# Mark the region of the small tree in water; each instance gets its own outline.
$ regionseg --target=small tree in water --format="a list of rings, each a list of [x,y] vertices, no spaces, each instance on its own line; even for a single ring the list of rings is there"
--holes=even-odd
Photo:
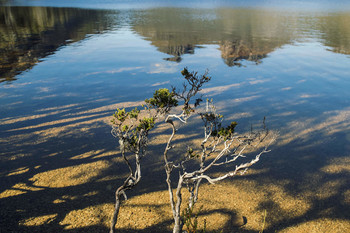
[[[114,233],[118,218],[119,211],[122,200],[122,198],[127,199],[126,191],[134,188],[141,180],[141,159],[145,156],[148,142],[148,135],[150,130],[154,128],[156,120],[162,115],[167,114],[173,106],[177,106],[177,101],[174,97],[174,94],[169,92],[167,89],[160,89],[155,92],[152,103],[148,103],[144,106],[144,111],[142,112],[136,108],[128,112],[124,109],[117,109],[112,120],[113,125],[111,134],[118,139],[121,154],[129,170],[129,174],[120,187],[116,190],[115,197],[116,199],[114,212],[111,220],[110,233]],[[133,166],[130,162],[131,158],[136,162]]]
[[[190,194],[187,202],[187,210],[182,213],[188,213],[192,211],[194,205],[198,202],[199,187],[203,180],[214,183],[236,175],[245,173],[249,167],[258,162],[262,154],[269,152],[268,147],[275,139],[277,135],[271,135],[265,124],[265,118],[262,129],[256,132],[252,130],[247,134],[241,136],[235,132],[237,122],[231,122],[227,126],[223,126],[223,116],[217,113],[213,101],[207,100],[206,105],[202,111],[198,106],[203,99],[196,97],[204,84],[210,81],[211,78],[206,73],[203,75],[199,75],[195,72],[190,72],[185,68],[181,73],[186,81],[183,85],[182,91],[173,87],[171,92],[167,89],[161,89],[156,91],[152,98],[145,100],[148,112],[153,112],[153,123],[151,127],[141,127],[139,131],[135,131],[137,136],[132,140],[139,143],[131,147],[136,157],[136,161],[141,158],[138,154],[143,150],[148,134],[148,130],[153,128],[155,120],[159,119],[161,115],[165,116],[165,121],[172,130],[164,149],[163,155],[166,175],[166,179],[170,200],[170,204],[174,221],[173,233],[181,233],[184,225],[181,213],[182,197],[182,191],[185,187]],[[174,147],[174,139],[178,131],[176,125],[176,121],[186,124],[193,114],[199,114],[203,123],[203,139],[198,147],[192,146],[181,152],[176,151],[174,156],[169,156]],[[135,179],[138,183],[140,179],[139,170],[135,175],[131,175],[134,179],[128,177],[124,184],[117,190],[116,197],[120,191],[134,187]],[[226,167],[226,172],[216,177],[211,176],[210,171],[217,166]],[[115,132],[119,132],[122,128],[122,134],[115,134],[119,139],[121,148],[125,149],[124,142],[119,135],[123,135],[123,129],[122,124],[117,126]],[[170,110],[177,106],[180,101],[183,105],[177,114]],[[179,175],[175,183],[171,179],[175,173]],[[116,221],[112,221],[111,232],[114,227]],[[132,186],[127,185],[130,179],[132,179]],[[198,165],[193,165],[190,161],[196,161]],[[238,163],[239,159],[244,159],[242,163]],[[119,206],[117,197],[116,210]],[[130,168],[129,163],[130,174],[134,174]],[[135,135],[132,130],[130,135]]]
[[[141,159],[145,155],[148,138],[148,133],[154,126],[155,120],[154,116],[146,117],[139,119],[140,111],[136,108],[127,113],[124,109],[118,109],[113,116],[114,117],[112,121],[114,125],[112,129],[112,135],[119,139],[120,152],[123,158],[129,169],[129,174],[122,185],[116,190],[115,196],[116,200],[115,205],[115,209],[112,217],[110,229],[110,233],[114,233],[117,220],[122,199],[122,195],[126,200],[127,198],[125,191],[133,188],[140,182],[141,178]],[[133,156],[135,160],[135,164],[133,167],[130,161],[130,156]],[[131,153],[131,155],[127,156],[127,153]]]

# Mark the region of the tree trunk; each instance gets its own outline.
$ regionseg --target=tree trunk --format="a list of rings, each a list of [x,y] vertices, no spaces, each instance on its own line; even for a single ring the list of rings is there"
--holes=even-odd
[[[181,233],[182,229],[182,223],[180,217],[180,215],[178,215],[174,217],[174,222],[175,222],[173,230],[173,233]]]
[[[173,233],[182,233],[183,223],[181,219],[181,211],[182,195],[181,193],[183,181],[183,178],[180,174],[178,184],[176,191],[176,199],[177,197],[175,208],[174,221],[175,225],[174,223]]]
[[[117,190],[116,196],[116,200],[114,213],[112,217],[110,229],[110,233],[114,233],[116,232],[115,230],[115,226],[117,222],[120,206],[121,202],[119,193]]]

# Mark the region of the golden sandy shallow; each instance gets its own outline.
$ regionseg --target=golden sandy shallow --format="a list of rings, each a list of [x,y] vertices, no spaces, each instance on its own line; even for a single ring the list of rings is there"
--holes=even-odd
[[[11,136],[0,139],[2,143],[8,143],[16,151],[6,151],[1,154],[2,161],[0,201],[1,205],[0,216],[1,232],[108,232],[109,222],[113,208],[114,192],[128,172],[120,157],[114,139],[110,135],[109,116],[100,113],[112,109],[109,105],[104,108],[95,109],[56,121],[32,124],[16,129],[16,133]],[[207,222],[208,232],[214,232],[222,229],[226,232],[259,232],[264,225],[264,232],[281,232],[285,233],[304,232],[350,232],[350,157],[347,145],[334,151],[313,150],[308,147],[291,144],[297,136],[305,140],[310,132],[323,130],[323,125],[316,125],[315,128],[302,131],[300,135],[283,135],[271,153],[267,154],[258,165],[249,170],[245,175],[213,185],[205,184],[201,187],[200,196],[196,211],[202,206],[199,216],[199,223]],[[121,232],[170,232],[172,221],[162,166],[162,160],[155,155],[162,153],[158,146],[165,142],[164,134],[168,132],[166,127],[161,125],[156,133],[152,134],[149,156],[144,159],[144,180],[136,189],[128,193],[129,199],[124,202],[120,211],[117,227]],[[336,127],[327,133],[338,132],[338,127],[344,127],[344,113],[340,113],[337,117],[329,117]],[[22,116],[17,119],[7,119],[1,124],[13,124],[27,121]],[[185,146],[186,142],[184,135],[180,133],[177,142]],[[198,133],[187,134],[193,142],[198,142]],[[123,103],[119,106],[134,106],[139,103]],[[333,159],[325,156],[329,153],[334,153]],[[186,199],[187,193],[184,188],[183,193]],[[64,144],[58,139],[64,138]],[[32,146],[36,148],[32,150],[27,147]],[[213,176],[220,171],[213,171]],[[49,112],[58,110],[51,108]],[[344,140],[349,140],[347,135]]]
[[[201,189],[200,200],[197,204],[197,210],[202,206],[198,222],[203,223],[206,218],[209,232],[222,229],[226,232],[258,232],[264,224],[267,229],[273,228],[275,224],[290,219],[301,218],[313,207],[309,200],[313,197],[313,193],[308,193],[304,196],[293,196],[284,191],[280,184],[261,185],[254,181],[247,179],[243,179],[236,182],[225,182],[215,185],[204,184]],[[132,197],[124,202],[119,214],[118,228],[137,231],[149,228],[157,230],[151,226],[159,226],[159,232],[166,230],[170,231],[171,214],[168,202],[168,191],[157,191]],[[108,228],[110,216],[113,210],[112,197],[109,202],[97,205],[92,204],[85,208],[72,210],[66,213],[64,217],[59,223],[64,230],[88,228],[89,226],[102,225]],[[315,220],[302,222],[276,232],[346,232],[350,227],[350,221],[322,217]],[[52,176],[51,182],[47,180],[47,173],[35,175],[37,184],[53,187],[68,186],[73,186],[82,182],[80,175],[77,176],[76,168],[69,168],[73,171],[66,170],[67,180],[62,179],[62,175]],[[51,223],[58,214],[50,214],[22,219],[19,224],[25,226],[40,226]],[[57,204],[71,200],[79,200],[80,197],[66,195],[52,202]],[[326,185],[320,188],[325,193],[320,193],[317,198],[323,199],[331,195],[327,192],[332,189],[332,185]],[[37,192],[39,188],[19,184],[12,188]],[[1,194],[1,199],[14,195],[19,195],[23,193],[12,193],[8,191]],[[241,222],[243,217],[247,218],[247,223],[243,226],[239,227],[234,223]],[[344,202],[349,203],[350,189],[344,195]],[[84,196],[99,196],[99,191],[92,193],[88,193]],[[90,165],[83,164],[81,170],[89,169]],[[263,219],[265,209],[267,211],[265,224]],[[52,171],[52,173],[62,174],[61,171]],[[87,179],[95,175],[88,173]],[[184,189],[184,198],[188,195]]]

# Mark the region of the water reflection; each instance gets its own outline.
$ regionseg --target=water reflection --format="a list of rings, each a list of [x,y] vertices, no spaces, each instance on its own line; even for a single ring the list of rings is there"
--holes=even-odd
[[[0,43],[1,59],[0,82],[14,80],[19,73],[30,68],[43,58],[57,50],[60,46],[84,39],[87,35],[103,33],[112,28],[117,29],[116,25],[126,25],[153,45],[161,52],[167,54],[164,60],[168,61],[181,62],[184,54],[194,54],[196,50],[206,45],[217,45],[224,63],[230,66],[241,66],[242,60],[252,61],[258,64],[272,52],[281,47],[298,41],[315,40],[323,44],[336,53],[350,54],[350,15],[344,12],[327,14],[323,13],[285,12],[263,9],[244,9],[240,8],[218,9],[160,8],[142,10],[109,11],[72,8],[21,7],[0,7]]]
[[[161,8],[137,12],[134,17],[133,25],[133,29],[147,40],[151,41],[152,45],[157,47],[158,50],[171,56],[164,59],[179,62],[183,54],[193,54],[200,45],[214,44],[218,45],[221,52],[221,57],[228,66],[241,65],[240,60],[247,60],[258,63],[270,53],[284,45],[293,43],[297,41],[303,41],[311,39],[322,42],[327,46],[331,47],[334,52],[349,54],[350,50],[350,29],[349,20],[350,15],[345,13],[334,13],[326,16],[312,13],[308,14],[295,12],[282,12],[252,9],[198,9],[200,10],[177,8]]]
[[[23,71],[29,69],[42,59],[56,51],[60,46],[84,39],[88,34],[97,34],[105,31],[109,26],[109,22],[106,18],[109,13],[105,11],[87,10],[68,8],[25,7],[0,7],[0,14],[0,82],[15,80],[15,76]]]
[[[260,231],[263,222],[253,222],[261,217],[266,209],[269,216],[266,232],[282,231],[297,227],[300,232],[312,232],[302,227],[318,224],[331,226],[327,232],[349,232],[350,181],[349,177],[350,129],[349,57],[341,54],[350,54],[350,42],[349,12],[320,12],[278,11],[269,9],[245,8],[198,9],[166,8],[108,11],[59,8],[1,8],[0,21],[1,79],[18,81],[0,83],[0,205],[4,210],[0,212],[0,229],[19,232],[47,232],[48,227],[56,232],[76,231],[93,232],[105,232],[112,204],[113,190],[106,191],[106,187],[112,187],[121,182],[120,178],[123,173],[114,140],[110,133],[109,119],[115,108],[131,108],[141,105],[140,101],[152,95],[154,89],[181,85],[179,70],[186,66],[201,73],[208,67],[213,80],[202,90],[204,97],[214,98],[219,112],[227,116],[226,120],[239,122],[239,131],[249,130],[250,125],[267,116],[269,128],[282,132],[278,144],[247,177],[234,180],[242,186],[227,185],[227,191],[210,186],[210,193],[222,193],[213,201],[212,195],[207,197],[210,203],[219,203],[233,193],[238,193],[227,206],[232,210],[248,214],[248,225],[242,231]],[[142,200],[142,207],[149,213],[149,197],[141,194],[163,190],[161,182],[151,190],[149,184],[164,174],[155,156],[145,160],[150,170],[144,172],[145,184],[129,203],[132,209],[123,223],[122,232],[130,232],[133,222],[129,217],[134,209],[133,200]],[[158,155],[157,147],[166,129],[161,127],[150,143],[151,155]],[[135,232],[158,232],[152,226],[168,225],[163,218],[165,209],[155,223],[147,220],[152,227]],[[78,223],[76,216],[96,221]],[[39,60],[44,60],[28,72],[18,73],[32,67]],[[246,64],[245,68],[229,67]],[[60,4],[67,0],[51,1]],[[334,230],[344,225],[343,230]],[[60,182],[67,182],[63,188]]]
[[[319,21],[317,26],[321,33],[321,37],[325,45],[330,47],[333,52],[345,54],[350,54],[350,13],[337,13],[339,14],[334,14],[326,16],[318,17]]]
[[[133,29],[158,48],[158,50],[172,56],[166,60],[181,61],[182,54],[192,54],[198,45],[215,44],[219,45],[222,57],[225,63],[230,66],[239,65],[239,60],[250,60],[259,63],[261,59],[267,56],[267,54],[284,44],[290,43],[295,38],[293,35],[294,31],[284,27],[286,20],[284,17],[276,17],[269,12],[256,10],[228,9],[202,10],[184,9],[162,8],[143,11],[135,15]]]

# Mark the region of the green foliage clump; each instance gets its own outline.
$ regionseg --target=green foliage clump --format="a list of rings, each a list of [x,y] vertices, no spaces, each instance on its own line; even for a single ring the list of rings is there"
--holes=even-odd
[[[144,101],[151,106],[150,107],[158,110],[165,114],[167,112],[171,109],[170,108],[178,105],[178,101],[175,97],[175,93],[174,92],[170,92],[167,88],[161,88],[163,89],[156,90],[154,94],[153,93],[153,98],[147,99]]]
[[[128,125],[124,125],[121,127],[121,131],[124,132],[128,131],[129,130],[129,126]]]
[[[200,97],[195,100],[194,107],[191,107],[190,102],[189,104],[190,99],[196,95],[201,89],[203,85],[211,80],[211,76],[207,76],[207,71],[204,75],[198,76],[198,72],[189,72],[187,68],[184,68],[181,72],[184,78],[187,82],[187,84],[184,83],[182,92],[178,92],[174,87],[173,91],[177,97],[183,100],[184,100],[183,108],[182,109],[185,115],[189,116],[191,113],[195,112],[194,108],[196,108],[202,100]]]
[[[226,140],[231,139],[234,134],[235,130],[236,125],[237,127],[237,122],[231,122],[231,124],[229,126],[225,127],[221,127],[221,124],[220,127],[217,129],[212,131],[211,136],[215,137],[219,137],[220,136],[224,138],[224,140]]]
[[[154,127],[155,123],[155,118],[153,117],[149,117],[151,118],[144,118],[139,120],[139,123],[137,127],[136,126],[136,131],[138,132],[142,130],[147,131],[151,130]]]
[[[115,120],[116,120],[122,123],[123,122],[129,117],[132,118],[137,119],[140,112],[137,108],[133,109],[129,112],[126,112],[125,108],[121,109],[117,108],[117,111],[113,114],[114,120],[113,118],[112,123],[118,124],[117,123]]]
[[[197,72],[189,72],[187,68],[184,68],[181,72],[181,73],[184,77],[191,85],[197,83],[202,83],[202,84],[207,82],[210,81],[211,77],[210,77],[205,74],[199,80],[197,77]],[[202,85],[198,86],[201,87],[201,86]]]
[[[112,121],[113,123],[117,123],[114,121],[117,120],[120,122],[124,122],[126,119],[128,115],[128,114],[125,110],[125,108],[121,109],[117,108],[117,110],[113,115],[114,119]]]
[[[138,142],[146,143],[147,135],[150,130],[155,126],[155,116],[149,117],[145,117],[139,120],[139,115],[140,111],[136,108],[126,112],[125,108],[121,109],[117,108],[117,111],[113,114],[113,118],[111,122],[114,124],[113,131],[114,135],[122,140],[124,146],[123,148],[131,151],[135,151],[139,147]]]
[[[135,109],[133,109],[129,112],[130,118],[132,118],[137,119],[140,112],[136,107]]]
[[[223,118],[223,115],[219,114],[216,114],[212,112],[205,112],[207,113],[202,113],[200,114],[203,121],[212,123],[218,125],[220,128],[221,124],[220,122],[221,122]]]
[[[237,127],[237,122],[233,121],[235,122],[231,122],[231,124],[229,126],[225,127],[221,127],[218,132],[218,135],[222,136],[223,138],[224,136],[224,140],[230,139],[233,136],[236,125]]]

